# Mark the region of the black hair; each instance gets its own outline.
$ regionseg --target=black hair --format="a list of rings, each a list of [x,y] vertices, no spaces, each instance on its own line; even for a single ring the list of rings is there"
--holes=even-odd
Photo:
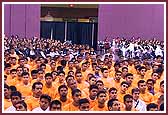
[[[103,81],[99,80],[95,82],[97,83],[96,84],[99,82],[103,84],[104,85]]]
[[[40,66],[40,67],[45,66],[46,68],[46,64],[42,63]]]
[[[133,100],[133,96],[129,94],[128,94],[124,95],[124,96],[123,100],[124,98],[124,102],[125,102],[127,98],[132,98]]]
[[[125,69],[129,70],[128,69],[127,67],[123,67],[122,70],[123,71]]]
[[[121,82],[121,87],[123,84],[127,84],[129,87],[129,85],[126,81],[122,81],[124,82]]]
[[[94,85],[90,85],[89,90],[90,91],[93,89],[98,89],[98,86]]]
[[[115,74],[119,73],[123,73],[121,71],[117,70],[115,73]]]
[[[31,76],[33,74],[37,74],[39,72],[36,70],[32,70],[31,72]]]
[[[27,104],[25,103],[26,102],[22,100],[22,101],[15,102],[17,103],[14,105],[19,104],[23,105],[26,110],[27,110]]]
[[[120,68],[120,63],[119,62],[115,62],[114,67],[119,66]]]
[[[69,72],[68,70],[68,74],[71,72],[75,73],[73,72],[75,71],[70,70]]]
[[[103,90],[102,90],[97,93],[97,97],[102,93],[106,94],[107,93]]]
[[[75,75],[79,73],[83,73],[81,71],[77,71],[76,70]]]
[[[159,110],[162,111],[164,111],[164,104],[163,102],[160,106]]]
[[[67,83],[68,78],[72,77],[74,80],[74,76],[70,75],[68,75],[65,79]]]
[[[7,75],[4,75],[4,78],[7,78]]]
[[[12,66],[10,65],[12,64],[7,63],[5,65],[5,69]]]
[[[87,98],[83,98],[79,100],[79,106],[80,106],[85,103],[90,103],[88,99]]]
[[[68,87],[65,85],[60,85],[58,88],[58,92],[60,92],[61,88],[66,88],[68,91]]]
[[[50,77],[54,78],[53,77],[51,73],[46,73],[45,76],[45,78]]]
[[[57,71],[63,71],[63,66],[58,66],[57,69]]]
[[[156,58],[156,59],[161,58],[163,57],[161,55],[157,55]]]
[[[164,81],[163,79],[160,83],[160,87],[163,83],[164,85]]]
[[[15,69],[11,69],[10,72],[11,73],[15,71],[16,72],[18,71]]]
[[[27,72],[23,72],[21,76],[23,76],[28,75],[29,77],[29,73]]]
[[[95,78],[96,80],[96,77],[92,74],[87,74],[89,75],[93,75],[89,77],[89,81],[92,79],[90,78]]]
[[[43,71],[44,74],[44,70],[41,68],[40,68],[36,71],[40,72],[38,71]]]
[[[109,89],[109,93],[114,90],[116,91],[118,90],[114,87],[113,87]]]
[[[150,81],[152,81],[153,85],[155,83],[153,79],[149,79],[145,82],[148,83]]]
[[[38,85],[42,85],[42,86],[44,85],[40,82],[34,82],[32,86],[32,90],[34,90],[37,84]]]
[[[106,68],[102,68],[101,70],[102,74],[105,70],[109,70]]]
[[[137,84],[138,84],[138,88],[140,84],[141,83],[145,83],[145,81],[143,80],[139,80]]]
[[[17,88],[14,86],[9,86],[9,89],[13,92],[17,91]]]
[[[114,102],[114,101],[118,101],[118,99],[110,99],[107,104],[107,107],[112,107]]]
[[[132,94],[135,92],[140,92],[139,88],[133,88],[132,90]]]
[[[158,105],[154,103],[149,103],[151,104],[148,104],[146,108],[147,108],[147,111],[150,111],[151,108],[157,108],[158,110]]]
[[[9,91],[9,86],[6,84],[4,84],[4,88],[7,88]]]
[[[58,100],[54,100],[50,103],[50,107],[49,107],[51,111],[52,106],[55,104],[55,105],[59,105],[62,106],[61,102]]]
[[[73,96],[77,93],[82,91],[78,89],[73,89],[72,92],[72,96]]]
[[[65,72],[64,71],[60,71],[58,74],[60,75],[62,72],[65,76]]]
[[[40,96],[40,100],[44,98],[45,99],[47,99],[50,104],[51,100],[51,97],[50,96],[46,94],[43,94]]]
[[[21,99],[22,99],[22,95],[19,91],[15,91],[11,93],[10,97],[12,100],[12,96],[17,96]]]
[[[143,69],[145,69],[145,72],[147,70],[146,67],[142,66],[137,69],[140,71]]]
[[[129,76],[133,76],[133,74],[131,73],[127,73],[125,77],[127,78]]]
[[[66,66],[67,62],[66,60],[61,60],[61,64],[62,66]]]

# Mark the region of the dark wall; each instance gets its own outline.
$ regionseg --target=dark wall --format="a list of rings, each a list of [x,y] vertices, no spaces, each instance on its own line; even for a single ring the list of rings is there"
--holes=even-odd
[[[67,18],[65,17],[78,18],[93,17],[97,17],[98,15],[98,9],[96,8],[62,8],[58,7],[60,8],[48,7],[41,7],[41,17],[45,17],[47,14],[49,10],[50,14],[51,15],[56,18]]]

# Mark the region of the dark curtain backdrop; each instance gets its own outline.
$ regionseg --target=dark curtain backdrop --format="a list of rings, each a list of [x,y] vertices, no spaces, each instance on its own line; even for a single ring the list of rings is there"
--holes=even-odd
[[[92,46],[92,33],[93,23],[76,22],[68,22],[67,25],[67,31],[66,36],[67,34],[67,40],[68,40],[72,41],[72,43],[79,44],[89,44],[87,45]],[[53,29],[53,38],[57,40],[59,40],[63,42],[65,38],[65,22],[51,22],[41,21],[41,37],[46,38],[50,38],[51,36],[51,29]],[[94,23],[94,40],[93,47],[96,48],[97,44],[97,36],[98,24],[96,23]]]
[[[59,40],[63,42],[65,37],[65,23],[63,22],[53,22],[41,21],[41,35],[40,33],[41,37],[46,38],[50,38],[51,36],[51,29],[53,32],[53,39]]]
[[[80,44],[87,44],[91,46],[92,45],[91,40],[92,42],[92,24],[88,23],[78,23],[78,35],[77,33],[79,40],[80,38]]]
[[[69,24],[68,22],[67,29],[67,40],[71,40],[73,42],[71,43],[82,44],[87,44],[91,46],[92,36],[92,23],[88,23],[76,22],[70,22]]]
[[[69,40],[73,42],[71,43],[79,44],[80,43],[80,39],[78,37],[78,33],[77,35],[78,31],[78,23],[74,22],[72,23],[68,23],[67,26],[67,40]]]
[[[54,22],[53,34],[53,38],[61,41],[62,42],[64,42],[65,36],[65,23],[63,22]]]
[[[50,38],[51,34],[51,29],[54,28],[54,23],[52,22],[41,21],[40,28],[40,37],[43,38]]]

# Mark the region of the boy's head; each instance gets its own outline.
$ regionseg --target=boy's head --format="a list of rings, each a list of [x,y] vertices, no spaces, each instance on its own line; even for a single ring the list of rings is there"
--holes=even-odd
[[[88,99],[86,98],[82,98],[84,99],[80,99],[79,102],[79,110],[82,111],[89,111],[90,107],[90,104]]]
[[[27,111],[27,104],[23,101],[18,101],[15,105],[16,111]]]
[[[129,94],[126,94],[124,97],[124,103],[126,107],[127,110],[131,110],[133,106],[133,96]]]
[[[15,107],[16,103],[22,100],[22,94],[18,91],[14,91],[16,92],[12,92],[10,98],[11,96],[11,101],[13,106]]]
[[[62,105],[60,101],[58,100],[53,100],[50,104],[50,111],[61,111],[62,109],[61,110],[62,106]]]
[[[9,99],[10,98],[10,94],[9,87],[7,84],[4,84],[4,97],[5,99]]]
[[[114,87],[113,87],[109,89],[109,98],[112,99],[117,99],[117,89]]]
[[[118,99],[110,99],[108,102],[107,107],[108,105],[108,110],[111,111],[119,111],[120,109],[120,105]]]
[[[154,103],[151,103],[147,105],[147,111],[158,111],[158,105]]]
[[[51,97],[49,95],[43,94],[40,96],[40,106],[42,110],[46,110],[49,106],[51,101]]]
[[[34,96],[39,97],[41,96],[42,92],[43,84],[40,82],[35,82],[32,86],[32,91]]]
[[[73,89],[72,92],[72,97],[74,101],[74,102],[79,103],[79,101],[81,97],[81,91],[78,89]]]
[[[101,90],[103,91],[99,91],[97,94],[98,103],[102,104],[106,104],[105,103],[107,99],[107,96],[105,91]]]
[[[68,93],[68,87],[66,85],[62,85],[58,87],[58,92],[61,97],[66,97]]]

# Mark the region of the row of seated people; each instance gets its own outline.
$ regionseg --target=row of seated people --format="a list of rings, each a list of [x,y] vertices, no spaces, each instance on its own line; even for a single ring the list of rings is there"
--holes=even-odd
[[[164,97],[162,94],[158,100],[157,104],[155,103],[151,103],[147,104],[139,98],[140,92],[141,92],[139,88],[136,88],[132,89],[132,95],[130,94],[125,94],[123,98],[123,103],[120,102],[117,98],[117,89],[113,88],[109,89],[108,93],[104,90],[102,90],[98,91],[98,87],[95,85],[91,85],[89,91],[90,89],[89,94],[90,93],[88,98],[83,97],[82,95],[82,91],[76,88],[72,90],[71,94],[72,98],[71,100],[67,95],[68,95],[68,88],[66,85],[62,85],[58,88],[60,97],[56,99],[51,100],[53,99],[48,95],[46,94],[42,94],[43,83],[39,82],[35,82],[33,85],[33,96],[26,99],[22,99],[22,95],[19,91],[13,90],[9,96],[9,93],[11,89],[8,85],[5,84],[4,89],[5,87],[5,97],[10,96],[11,101],[12,105],[8,108],[7,107],[6,111],[31,111],[30,108],[33,111],[82,111],[159,111],[157,110],[163,111],[164,109]],[[108,95],[109,93],[109,97],[107,97]]]
[[[92,54],[90,49],[85,50],[85,49],[80,50],[80,54],[75,56],[71,58],[72,56],[67,50],[66,55],[59,55],[55,57],[48,56],[44,57],[27,57],[23,54],[16,54],[13,48],[5,55],[4,82],[6,86],[4,87],[7,92],[5,92],[4,101],[4,110],[8,111],[13,110],[17,110],[15,105],[12,101],[12,94],[9,90],[11,86],[17,87],[15,91],[20,92],[20,100],[24,100],[24,101],[27,106],[27,110],[32,111],[38,110],[36,108],[40,106],[41,96],[45,95],[49,103],[53,101],[56,100],[61,103],[61,111],[76,111],[80,110],[79,104],[83,101],[79,101],[82,99],[89,101],[89,110],[98,111],[106,110],[105,111],[110,110],[109,104],[111,99],[115,99],[119,105],[117,110],[126,111],[124,110],[142,111],[146,111],[148,105],[156,105],[158,111],[162,103],[160,102],[161,99],[163,103],[164,87],[164,70],[163,57],[158,55],[155,59],[146,58],[142,60],[138,58],[122,59],[118,61],[113,60],[113,54],[104,55]],[[126,104],[127,96],[131,100],[130,103]],[[45,110],[49,110],[49,104]]]

